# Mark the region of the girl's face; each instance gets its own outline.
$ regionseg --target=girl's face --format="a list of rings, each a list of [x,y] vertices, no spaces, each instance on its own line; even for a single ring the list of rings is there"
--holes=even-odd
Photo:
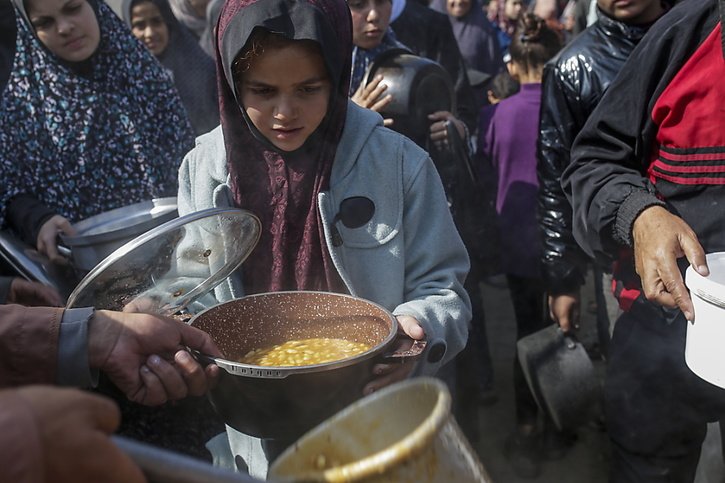
[[[331,91],[331,84],[323,58],[318,49],[306,42],[294,41],[278,47],[265,47],[262,52],[250,60],[249,67],[242,75],[237,88],[244,110],[259,132],[275,146],[282,151],[293,151],[301,147],[322,122],[327,112]]]
[[[137,39],[141,40],[152,53],[157,57],[163,53],[168,46],[169,34],[168,28],[157,6],[150,2],[142,2],[133,7],[131,13],[131,26],[132,32]]]
[[[521,15],[523,11],[523,0],[505,0],[504,9],[504,14],[508,19],[513,20],[517,20]]]
[[[469,13],[472,4],[471,0],[447,0],[446,5],[448,13],[453,17],[458,18],[463,17]]]
[[[352,23],[353,43],[360,48],[367,50],[378,46],[381,42],[389,26],[392,9],[392,4],[391,0],[348,0],[348,5],[351,11]]]
[[[80,62],[88,59],[96,50],[100,42],[100,30],[96,16],[90,4],[85,0],[29,0],[27,4],[27,11],[30,21],[42,43],[55,55],[68,62]]]

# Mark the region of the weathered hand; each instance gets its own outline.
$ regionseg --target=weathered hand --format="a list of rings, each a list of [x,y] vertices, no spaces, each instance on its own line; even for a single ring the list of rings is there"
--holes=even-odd
[[[28,386],[14,390],[34,416],[37,426],[41,448],[40,461],[43,466],[44,480],[61,483],[109,482],[140,483],[146,481],[140,469],[122,452],[112,442],[109,435],[117,429],[120,422],[120,411],[110,399],[75,389],[59,388],[44,386]],[[1,394],[10,392],[3,390]]]
[[[17,277],[12,280],[6,301],[7,303],[11,303],[29,306],[60,306],[64,305],[60,294],[53,288],[37,282],[33,282]]]
[[[579,328],[580,314],[579,310],[580,302],[580,295],[578,291],[571,293],[548,296],[549,312],[550,317],[558,324],[562,331],[566,333],[573,329],[575,330]]]
[[[685,221],[660,206],[653,206],[644,210],[635,220],[632,231],[635,257],[635,268],[641,279],[644,293],[647,299],[671,308],[679,307],[687,319],[694,322],[694,309],[677,264],[677,259],[685,256],[694,269],[703,276],[709,275],[704,251],[694,232]]]
[[[60,255],[57,250],[57,238],[59,233],[64,233],[68,235],[75,235],[76,231],[67,219],[60,215],[55,215],[45,222],[41,227],[36,242],[37,250],[49,258],[53,262],[64,262],[65,258]]]
[[[222,355],[209,336],[202,331],[172,319],[145,314],[104,311],[97,311],[91,320],[89,328],[89,358],[91,367],[101,370],[107,374],[113,383],[133,401],[150,406],[162,404],[169,400],[181,399],[189,395],[203,395],[219,376],[219,368],[213,364],[204,368],[187,352],[186,347],[217,356]]]
[[[377,364],[373,366],[372,371],[374,379],[365,386],[363,390],[363,394],[367,395],[384,387],[407,378],[413,370],[415,364],[409,361],[402,360],[402,363],[388,364]],[[425,336],[425,332],[416,319],[407,315],[401,315],[396,317],[398,321],[400,330],[409,337],[415,340],[422,340]]]
[[[361,84],[351,98],[351,100],[360,106],[380,113],[384,108],[392,102],[393,98],[391,94],[383,95],[387,89],[387,85],[382,83],[383,77],[380,75],[376,76],[366,85]],[[393,124],[393,119],[384,119],[384,126],[390,126]]]

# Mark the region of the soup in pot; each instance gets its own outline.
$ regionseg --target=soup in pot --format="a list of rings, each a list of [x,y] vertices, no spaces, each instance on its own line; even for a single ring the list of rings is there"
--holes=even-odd
[[[238,361],[242,363],[261,366],[303,366],[331,362],[355,356],[369,350],[370,346],[363,343],[341,339],[331,338],[309,338],[311,339],[293,340],[267,347],[251,350]]]

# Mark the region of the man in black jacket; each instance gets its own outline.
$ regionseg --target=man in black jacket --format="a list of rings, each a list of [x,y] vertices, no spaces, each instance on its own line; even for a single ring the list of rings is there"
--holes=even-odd
[[[575,242],[571,229],[572,210],[562,190],[560,183],[562,172],[570,163],[570,149],[575,138],[630,54],[655,20],[665,12],[661,0],[636,0],[622,5],[612,0],[597,0],[599,20],[575,39],[546,65],[544,74],[538,150],[538,173],[540,181],[539,209],[544,247],[543,256],[543,274],[547,289],[551,317],[566,331],[578,323],[579,290],[584,281],[588,259]],[[608,327],[602,327],[600,341],[608,341]]]
[[[692,482],[708,421],[720,420],[725,414],[725,390],[703,381],[687,368],[684,357],[687,320],[696,321],[691,299],[683,282],[681,261],[702,275],[708,275],[705,253],[725,251],[725,223],[722,207],[725,202],[725,82],[725,58],[721,14],[725,12],[725,0],[690,0],[677,5],[653,26],[629,58],[576,139],[571,152],[572,164],[564,171],[562,186],[573,207],[573,228],[576,239],[589,255],[608,260],[626,247],[634,251],[633,277],[625,282],[628,287],[641,287],[642,292],[618,321],[612,339],[605,393],[608,429],[613,444],[611,482]]]

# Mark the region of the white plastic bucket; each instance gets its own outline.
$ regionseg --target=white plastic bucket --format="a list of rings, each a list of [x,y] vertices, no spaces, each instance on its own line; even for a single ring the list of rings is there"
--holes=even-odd
[[[389,386],[349,406],[307,433],[283,453],[270,467],[268,479],[275,481],[355,482],[425,483],[430,482],[450,483],[485,482],[491,481],[470,445],[465,438],[450,412],[451,396],[445,385],[435,378],[417,378]]]
[[[708,277],[701,276],[690,266],[686,271],[685,282],[690,292],[694,307],[695,322],[688,324],[685,353],[685,359],[688,366],[699,377],[721,388],[725,388],[725,350],[723,350],[723,341],[725,341],[725,252],[719,252],[706,255],[710,273]]]

